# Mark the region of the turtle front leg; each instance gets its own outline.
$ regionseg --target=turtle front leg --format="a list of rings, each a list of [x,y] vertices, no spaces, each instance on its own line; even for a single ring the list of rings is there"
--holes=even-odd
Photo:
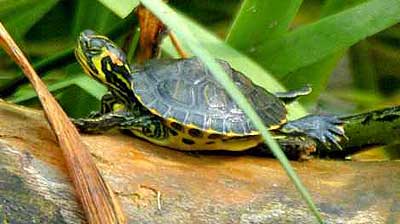
[[[101,106],[100,111],[95,111],[91,112],[88,116],[88,118],[96,118],[102,115],[103,114],[109,113],[114,111],[115,105],[119,104],[118,100],[117,99],[112,92],[108,91],[101,99]]]
[[[158,138],[162,138],[167,137],[167,129],[161,121],[157,117],[150,115],[134,116],[128,112],[111,112],[100,116],[95,118],[88,118],[72,119],[72,121],[79,131],[85,133],[99,133],[107,131],[111,129],[131,129],[136,130],[140,132],[147,137]]]
[[[288,134],[294,136],[298,136],[305,135],[314,139],[321,143],[329,149],[332,145],[338,149],[341,149],[340,142],[343,138],[347,139],[344,132],[343,126],[344,122],[337,118],[333,116],[325,115],[311,115],[303,117],[297,120],[291,121],[281,127],[280,132]]]

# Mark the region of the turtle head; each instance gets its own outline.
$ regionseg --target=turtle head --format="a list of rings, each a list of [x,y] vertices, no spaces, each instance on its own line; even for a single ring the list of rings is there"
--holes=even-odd
[[[130,83],[131,75],[131,71],[125,53],[114,43],[106,37],[102,36],[91,30],[85,30],[80,34],[75,51],[76,58],[87,74],[104,84],[108,87],[119,92],[125,92],[131,89]]]

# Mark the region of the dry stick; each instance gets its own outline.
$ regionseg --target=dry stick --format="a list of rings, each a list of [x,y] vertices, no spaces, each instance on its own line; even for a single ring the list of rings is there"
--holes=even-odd
[[[88,222],[93,224],[102,223],[110,224],[113,223],[127,223],[121,208],[110,187],[104,182],[89,153],[86,147],[80,139],[79,134],[62,109],[47,89],[45,85],[40,79],[22,52],[15,43],[0,21],[0,44],[21,68],[33,86],[40,100],[47,119],[56,136],[65,158],[68,169],[81,201],[83,205]]]
[[[169,31],[168,34],[171,41],[178,53],[182,58],[188,58],[188,54],[184,51],[181,45],[175,35],[172,31]]]

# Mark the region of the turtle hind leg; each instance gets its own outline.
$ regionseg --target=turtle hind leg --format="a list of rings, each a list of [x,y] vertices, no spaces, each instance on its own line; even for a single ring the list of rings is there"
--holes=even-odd
[[[347,139],[344,132],[343,126],[344,122],[337,118],[333,116],[325,115],[309,115],[304,117],[297,120],[291,121],[281,127],[280,132],[285,133],[291,135],[305,135],[312,138],[316,140],[329,149],[333,147],[332,146],[338,149],[342,149],[340,143],[343,138]]]
[[[276,96],[286,104],[287,104],[291,103],[299,98],[299,97],[307,95],[311,93],[312,89],[310,85],[307,85],[300,89],[283,92],[277,92],[273,94]]]
[[[316,145],[317,147],[316,141],[306,136],[279,136],[276,140],[280,146],[285,155],[291,160],[295,160],[302,161],[308,160],[312,158],[312,153],[316,152]],[[267,156],[273,156],[272,152],[267,145],[261,144],[255,148],[254,147],[256,155]]]

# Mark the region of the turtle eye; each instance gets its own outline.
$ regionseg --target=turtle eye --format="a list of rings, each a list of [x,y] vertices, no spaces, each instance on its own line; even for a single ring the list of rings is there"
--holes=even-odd
[[[104,45],[104,41],[103,41],[99,39],[92,39],[89,43],[89,45],[87,51],[91,54],[93,55],[101,53],[102,49],[102,48]]]
[[[88,52],[90,55],[97,55],[101,53],[100,49],[89,49]]]

